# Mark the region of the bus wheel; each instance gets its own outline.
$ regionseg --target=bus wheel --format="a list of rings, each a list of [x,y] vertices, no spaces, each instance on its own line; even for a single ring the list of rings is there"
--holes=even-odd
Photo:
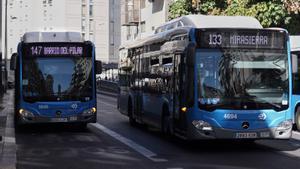
[[[295,116],[296,129],[299,131],[300,131],[300,106],[296,108],[298,109],[297,110]]]
[[[128,112],[129,122],[131,126],[136,126],[137,124],[136,120],[133,118],[133,112],[132,103],[133,102],[129,101],[128,108]]]
[[[19,117],[15,114],[14,117],[14,127],[16,132],[21,132],[22,128],[22,127],[20,123]]]
[[[87,127],[87,123],[83,122],[78,124],[79,129],[85,130]]]
[[[172,137],[172,123],[171,118],[169,114],[167,109],[165,109],[162,121],[162,128],[161,126],[162,133],[165,137],[170,138]]]

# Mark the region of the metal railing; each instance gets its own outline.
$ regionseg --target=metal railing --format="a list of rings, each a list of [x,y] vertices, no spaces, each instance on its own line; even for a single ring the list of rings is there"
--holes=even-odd
[[[107,92],[118,93],[119,89],[118,84],[118,82],[105,80],[97,80],[97,89]]]

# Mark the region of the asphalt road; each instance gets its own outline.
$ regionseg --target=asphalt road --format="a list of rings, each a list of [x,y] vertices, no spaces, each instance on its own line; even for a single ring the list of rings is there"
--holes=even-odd
[[[17,168],[22,169],[38,169],[42,168],[69,169],[107,169],[111,168],[146,169],[158,168],[159,169],[195,169],[203,168],[212,169],[248,169],[261,168],[284,169],[291,168],[296,169],[300,168],[300,134],[294,132],[293,139],[286,141],[263,140],[250,144],[239,142],[212,141],[186,142],[179,139],[169,140],[163,137],[156,129],[148,128],[143,126],[135,127],[131,127],[128,122],[128,118],[120,114],[116,107],[116,98],[98,94],[98,124],[89,125],[87,129],[83,130],[75,126],[71,126],[61,125],[57,126],[51,125],[28,126],[21,132],[16,132],[17,156]]]

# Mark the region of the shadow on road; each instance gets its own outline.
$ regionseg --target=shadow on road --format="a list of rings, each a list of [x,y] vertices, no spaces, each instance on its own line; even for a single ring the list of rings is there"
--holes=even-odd
[[[58,133],[69,132],[73,133],[82,132],[88,132],[88,129],[84,126],[80,124],[28,124],[18,127],[18,129],[16,131],[17,135],[18,133],[20,134],[39,133],[45,133],[43,134],[50,133]]]
[[[158,138],[162,141],[172,145],[189,151],[190,152],[254,152],[277,151],[294,151],[300,149],[300,140],[298,144],[293,144],[294,140],[293,141],[287,140],[270,140],[272,139],[266,140],[194,140],[192,141],[186,140],[176,137],[169,138],[165,136],[157,129],[145,126],[146,125],[140,125],[133,127],[142,131],[147,133],[153,135]]]
[[[52,124],[38,125],[29,125],[23,126],[22,130],[16,133],[17,153],[17,168],[22,169],[38,169],[42,168],[57,169],[79,169],[118,168],[133,169],[136,165],[139,169],[145,162],[138,157],[137,154],[132,152],[129,148],[104,134],[96,135],[88,129],[84,129],[77,125],[57,124]]]

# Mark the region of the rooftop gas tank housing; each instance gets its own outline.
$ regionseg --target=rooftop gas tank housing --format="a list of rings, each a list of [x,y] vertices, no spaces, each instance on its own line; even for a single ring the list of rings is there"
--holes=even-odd
[[[300,35],[296,36],[290,36],[291,51],[300,51]]]
[[[25,43],[29,43],[44,42],[84,42],[84,40],[80,32],[28,32],[24,34],[21,40]]]

